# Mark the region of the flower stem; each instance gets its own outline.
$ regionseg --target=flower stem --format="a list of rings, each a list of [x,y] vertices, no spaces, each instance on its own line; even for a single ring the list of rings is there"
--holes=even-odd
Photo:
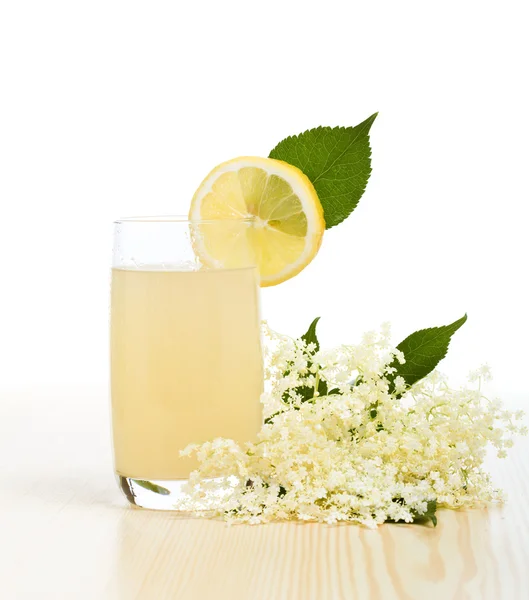
[[[315,377],[314,391],[313,398],[318,396],[319,394],[318,390],[319,390],[320,375],[318,370]]]

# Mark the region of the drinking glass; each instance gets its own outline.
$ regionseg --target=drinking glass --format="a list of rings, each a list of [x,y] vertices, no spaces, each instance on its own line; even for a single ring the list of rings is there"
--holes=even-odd
[[[150,509],[172,509],[183,493],[182,488],[197,463],[194,457],[180,457],[179,452],[191,443],[201,443],[219,436],[242,442],[255,439],[261,425],[260,397],[263,386],[263,376],[260,333],[258,276],[254,258],[247,242],[247,233],[254,223],[243,219],[204,221],[190,221],[183,217],[147,217],[125,219],[115,222],[111,296],[111,392],[114,463],[120,487],[131,504]]]

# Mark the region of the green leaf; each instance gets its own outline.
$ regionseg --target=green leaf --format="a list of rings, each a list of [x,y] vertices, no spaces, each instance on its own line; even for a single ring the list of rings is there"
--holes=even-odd
[[[317,390],[313,387],[307,386],[301,386],[296,389],[296,392],[301,395],[303,401],[313,400],[316,396],[315,392],[318,392],[317,396],[326,396],[328,393],[328,387],[326,381],[318,378],[317,385]],[[301,339],[305,341],[308,344],[312,343],[316,346],[314,352],[318,352],[320,348],[319,341],[317,337],[316,330],[320,317],[316,317],[310,325],[306,333],[301,336]],[[312,367],[312,362],[308,360],[308,368]]]
[[[301,402],[305,402],[314,400],[315,398],[329,395],[327,383],[323,380],[321,378],[318,382],[318,395],[315,394],[315,387],[303,385],[293,389],[301,398]],[[282,397],[283,401],[288,404],[289,402],[289,390],[284,392]],[[330,392],[333,394],[340,393],[336,388]]]
[[[315,352],[319,351],[320,347],[318,339],[316,333],[316,328],[320,317],[317,317],[311,324],[308,329],[306,333],[301,336],[301,339],[305,341],[307,344],[314,343],[316,347]]]
[[[284,161],[301,169],[313,184],[323,207],[327,229],[337,225],[347,218],[356,207],[365,190],[371,171],[371,151],[369,141],[369,131],[378,113],[376,113],[355,127],[320,127],[308,130],[298,135],[288,137],[280,142],[270,153],[270,158]]]
[[[169,495],[171,491],[166,488],[153,483],[149,481],[143,480],[133,479],[132,481],[136,484],[143,488],[158,494],[163,495]]]
[[[438,526],[437,525],[437,518],[436,514],[437,506],[437,500],[432,500],[427,503],[427,508],[426,512],[420,514],[415,511],[411,511],[414,516],[413,523],[420,524],[426,524],[431,521],[434,527]]]
[[[264,424],[270,424],[276,416],[282,414],[283,410],[282,410],[274,413],[268,417],[264,419]]]
[[[318,397],[341,393],[337,387],[329,391],[327,382],[317,377],[317,387],[304,385],[298,387],[293,390],[300,395],[302,402],[313,401]],[[313,364],[309,357],[320,350],[320,345],[317,337],[316,330],[320,317],[316,317],[310,325],[306,333],[300,337],[307,344],[314,343],[315,349],[311,352],[306,351],[307,357],[307,368],[310,369]],[[292,390],[286,390],[283,394],[282,399],[286,404],[290,404],[290,399],[289,392]],[[278,413],[276,413],[264,421],[268,424]],[[283,376],[288,376],[291,372],[288,370],[283,373]]]
[[[412,515],[413,519],[412,523],[426,525],[431,521],[434,527],[438,526],[437,525],[438,521],[436,514],[437,508],[437,500],[427,501],[427,510],[423,513],[419,513],[415,510],[411,510]],[[393,501],[402,505],[404,504],[404,500],[401,498],[394,498]],[[387,522],[392,523],[397,523],[402,521],[395,521],[392,519],[387,519],[386,523]]]
[[[397,370],[387,377],[390,382],[390,390],[393,386],[394,379],[398,376],[403,377],[408,387],[412,385],[429,374],[446,355],[452,335],[467,321],[466,313],[462,318],[447,326],[436,327],[420,330],[412,334],[400,343],[397,347],[404,355],[406,362],[401,365],[395,357],[390,366]]]

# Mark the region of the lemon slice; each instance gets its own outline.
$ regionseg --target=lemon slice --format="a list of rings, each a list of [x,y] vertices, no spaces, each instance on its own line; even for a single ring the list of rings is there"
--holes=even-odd
[[[310,263],[319,250],[325,228],[323,210],[312,183],[298,168],[279,160],[255,157],[240,157],[221,164],[208,175],[197,190],[192,201],[189,216],[191,220],[239,219],[252,218],[251,226],[246,227],[244,243],[225,228],[223,235],[213,229],[208,232],[207,227],[202,228],[200,249],[196,249],[207,263],[233,266],[240,262],[249,242],[259,269],[261,287],[272,286],[292,278]]]

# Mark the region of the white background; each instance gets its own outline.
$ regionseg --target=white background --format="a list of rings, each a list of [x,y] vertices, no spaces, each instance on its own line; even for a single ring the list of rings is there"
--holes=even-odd
[[[11,1],[0,4],[0,387],[64,383],[104,384],[108,376],[108,294],[112,220],[123,215],[186,213],[191,196],[203,177],[219,162],[240,155],[266,155],[281,138],[318,125],[355,125],[376,111],[381,111],[372,129],[373,175],[360,205],[347,222],[326,233],[321,253],[302,274],[282,286],[263,291],[263,313],[273,327],[291,335],[301,333],[315,316],[322,315],[321,336],[324,344],[356,341],[362,331],[392,320],[397,342],[416,328],[449,323],[467,311],[470,319],[455,339],[443,369],[457,378],[485,360],[493,366],[499,391],[523,391],[528,357],[529,321],[527,315],[529,104],[527,65],[529,50],[524,2],[436,2],[236,1]]]

